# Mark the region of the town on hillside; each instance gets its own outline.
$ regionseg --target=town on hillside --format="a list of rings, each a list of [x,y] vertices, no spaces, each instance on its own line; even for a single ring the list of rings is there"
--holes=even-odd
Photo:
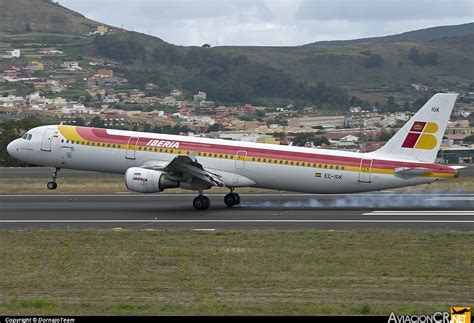
[[[116,73],[117,63],[95,58],[71,58],[58,47],[0,50],[0,134],[8,120],[17,120],[27,117],[33,117],[44,123],[57,123],[177,134],[285,145],[293,145],[368,152],[378,149],[413,115],[413,108],[402,111],[383,107],[367,109],[354,102],[343,110],[335,112],[315,106],[297,107],[293,105],[281,106],[256,106],[244,102],[229,106],[215,103],[204,90],[194,93],[188,93],[178,88],[170,88],[166,94],[153,83],[147,83],[141,88],[132,88],[125,77]],[[443,142],[439,158],[440,163],[472,163],[474,154],[474,90],[460,93],[460,102],[454,112]],[[416,83],[411,86],[417,91],[431,93],[448,89],[431,89],[425,85]],[[92,35],[123,31],[110,29],[99,25]],[[386,105],[394,105],[393,98],[389,97]]]

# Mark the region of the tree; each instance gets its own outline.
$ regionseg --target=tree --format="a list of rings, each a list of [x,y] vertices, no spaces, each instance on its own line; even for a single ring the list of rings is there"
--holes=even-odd
[[[322,136],[324,137],[316,137],[313,142],[314,146],[330,145],[330,143],[328,139],[329,138]]]
[[[384,61],[381,55],[377,54],[370,54],[369,56],[364,59],[364,65],[367,69],[380,67],[382,66]]]
[[[216,132],[221,131],[223,127],[222,128],[222,124],[215,122],[217,123],[212,124],[207,130],[207,133]]]
[[[474,144],[474,135],[471,135],[469,136],[464,139],[464,143],[473,144]]]
[[[422,67],[426,65],[437,65],[438,63],[438,54],[435,52],[424,53],[420,52],[420,50],[416,48],[410,48],[409,52],[408,53],[408,57],[411,61],[417,65]]]
[[[100,128],[104,128],[104,123],[102,119],[99,117],[97,116],[93,118],[90,124],[91,127]]]

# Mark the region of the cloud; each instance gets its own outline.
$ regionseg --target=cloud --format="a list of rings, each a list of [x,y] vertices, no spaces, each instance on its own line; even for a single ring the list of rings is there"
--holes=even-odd
[[[120,0],[59,0],[62,5],[77,11],[92,19],[112,25],[153,35],[177,45],[201,45],[205,43],[216,45],[294,46],[321,40],[348,39],[386,35],[435,26],[463,23],[473,20],[473,0],[401,0],[273,0],[136,0],[132,1]]]
[[[328,20],[369,21],[392,21],[399,20],[403,21],[417,19],[429,19],[464,18],[472,20],[473,16],[474,3],[470,0],[419,0],[415,1],[407,0],[402,1],[398,0],[317,0],[305,0],[301,5],[297,13],[297,19],[303,19],[323,21]]]

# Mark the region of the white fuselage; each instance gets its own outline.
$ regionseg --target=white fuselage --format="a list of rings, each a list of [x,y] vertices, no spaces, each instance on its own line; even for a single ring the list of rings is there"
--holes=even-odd
[[[45,126],[30,130],[31,139],[17,139],[8,146],[8,152],[16,158],[31,164],[60,168],[123,174],[131,167],[140,167],[144,165],[163,164],[171,161],[179,155],[195,155],[197,160],[205,170],[222,175],[227,179],[226,186],[233,187],[255,186],[261,188],[310,193],[346,193],[383,190],[393,188],[428,183],[441,179],[454,177],[454,171],[445,166],[388,159],[375,153],[369,154],[251,143],[236,142],[195,137],[177,136],[116,130],[106,130],[107,136],[113,139],[102,139],[77,137],[75,133],[92,133],[91,128],[85,128],[66,126]],[[420,166],[433,168],[433,172],[425,176],[406,178],[396,176],[395,169],[402,167],[414,167]],[[119,143],[120,137],[129,139]]]

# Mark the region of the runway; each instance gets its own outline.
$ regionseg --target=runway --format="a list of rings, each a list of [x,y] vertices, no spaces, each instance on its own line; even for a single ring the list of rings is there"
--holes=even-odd
[[[48,180],[51,176],[51,167],[27,167],[23,168],[17,167],[12,168],[0,167],[0,179],[32,178],[37,179],[43,179]],[[60,178],[123,178],[123,175],[117,174],[111,174],[95,172],[81,171],[75,170],[61,169],[59,174]]]
[[[6,179],[19,178],[23,178],[48,179],[51,175],[51,168],[47,167],[39,167],[17,168],[4,168],[0,167],[0,178]],[[60,178],[123,178],[123,175],[117,174],[112,174],[93,172],[78,171],[76,170],[61,169],[59,174]],[[474,177],[474,166],[467,166],[469,167],[460,170],[460,177]]]
[[[284,229],[344,230],[378,228],[393,229],[441,229],[470,231],[474,230],[474,194],[417,194],[376,193],[371,194],[329,195],[279,194],[241,194],[242,202],[240,207],[229,209],[223,203],[223,194],[209,195],[212,203],[211,209],[204,211],[195,211],[192,206],[193,194],[162,194],[144,195],[134,194],[28,195],[0,195],[0,229],[142,229],[157,230],[161,229],[214,230],[232,230],[249,229],[253,230]]]

